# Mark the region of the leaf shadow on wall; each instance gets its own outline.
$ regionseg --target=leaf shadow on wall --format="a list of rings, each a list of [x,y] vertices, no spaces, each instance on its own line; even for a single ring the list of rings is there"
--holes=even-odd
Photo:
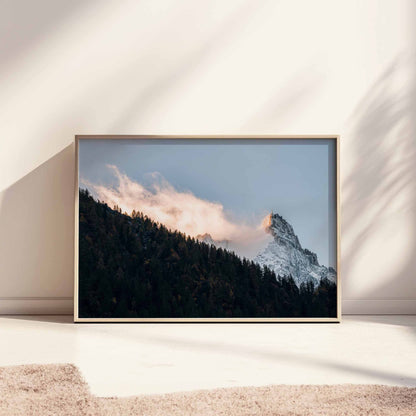
[[[416,121],[414,117],[416,113],[416,100],[415,79],[408,79],[413,76],[414,57],[402,55],[390,65],[373,86],[363,99],[350,120],[351,130],[344,144],[341,137],[342,223],[342,259],[343,293],[348,293],[348,298],[354,298],[354,293],[361,294],[357,298],[362,297],[382,300],[384,299],[413,300],[416,289],[415,273],[416,267],[416,190],[415,186],[416,170]],[[403,297],[404,288],[409,288],[409,297]],[[342,167],[345,159],[346,169]]]
[[[52,296],[56,300],[59,293],[63,299],[71,300],[64,295],[72,292],[73,282],[73,270],[74,203],[74,144],[71,144],[9,187],[0,194],[0,228],[2,235],[0,242],[0,262],[1,266],[0,283],[2,290],[1,296],[10,299],[26,296],[31,298]],[[63,312],[58,309],[56,313]]]

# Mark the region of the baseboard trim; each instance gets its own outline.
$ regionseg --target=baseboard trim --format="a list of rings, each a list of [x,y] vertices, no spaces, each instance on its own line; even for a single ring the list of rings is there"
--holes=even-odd
[[[0,315],[73,315],[73,297],[5,297],[0,299]],[[404,314],[411,315],[416,314],[416,299],[344,299],[342,302],[342,315],[402,315]]]
[[[412,315],[416,314],[416,299],[342,299],[342,314],[347,315]]]
[[[7,298],[0,298],[0,314],[5,315],[73,315],[73,297],[9,297]]]

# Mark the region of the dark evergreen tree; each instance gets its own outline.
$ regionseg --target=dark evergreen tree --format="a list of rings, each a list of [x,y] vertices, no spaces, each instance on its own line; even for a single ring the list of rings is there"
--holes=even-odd
[[[291,276],[276,276],[273,271],[246,259],[242,259],[233,252],[204,243],[176,231],[170,231],[164,226],[153,221],[138,211],[133,211],[132,216],[125,215],[117,205],[112,210],[105,204],[94,200],[87,190],[80,190],[79,203],[79,317],[336,317],[336,284],[324,279],[316,289],[311,282],[298,288]]]

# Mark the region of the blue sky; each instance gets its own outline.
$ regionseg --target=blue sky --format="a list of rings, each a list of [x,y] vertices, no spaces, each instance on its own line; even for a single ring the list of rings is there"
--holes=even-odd
[[[195,140],[83,140],[79,142],[79,170],[80,178],[94,184],[117,186],[117,179],[107,165],[114,165],[131,179],[146,186],[150,185],[152,180],[151,173],[158,172],[178,191],[190,191],[199,198],[223,204],[228,217],[237,222],[257,223],[266,215],[272,211],[280,214],[291,223],[303,246],[317,253],[320,264],[336,266],[335,245],[336,237],[335,222],[336,216],[335,191],[335,144],[333,140]]]

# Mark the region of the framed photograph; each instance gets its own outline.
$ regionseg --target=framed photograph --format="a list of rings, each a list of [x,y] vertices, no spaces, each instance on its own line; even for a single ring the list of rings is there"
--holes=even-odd
[[[339,136],[76,136],[75,261],[74,322],[305,322],[309,321],[340,322],[339,233]]]

